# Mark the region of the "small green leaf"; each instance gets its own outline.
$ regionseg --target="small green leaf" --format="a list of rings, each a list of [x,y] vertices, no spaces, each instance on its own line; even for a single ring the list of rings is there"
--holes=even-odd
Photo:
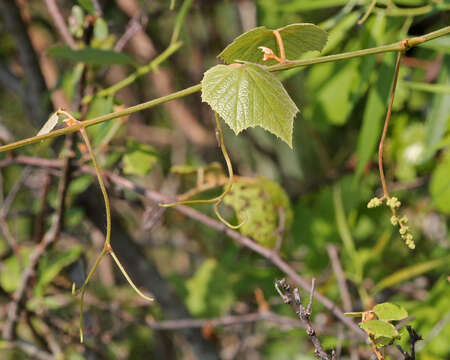
[[[392,339],[398,336],[398,332],[393,325],[385,321],[379,320],[372,320],[360,323],[360,327],[364,330],[369,334],[374,336],[376,338],[388,338]]]
[[[21,248],[19,253],[20,261],[17,256],[12,256],[2,261],[2,267],[0,273],[0,284],[6,292],[11,293],[15,291],[19,287],[23,272],[29,262],[29,256],[31,252],[31,248],[25,247]]]
[[[108,26],[105,20],[101,18],[97,18],[94,25],[94,35],[95,39],[100,40],[104,40],[107,38],[108,34]]]
[[[112,65],[116,64],[120,65],[133,64],[133,59],[124,53],[118,52],[111,50],[106,50],[87,47],[79,50],[74,50],[65,45],[59,45],[53,47],[48,50],[48,55],[77,62],[81,62],[92,65]]]
[[[275,76],[256,65],[247,64],[230,66],[218,65],[205,72],[202,82],[202,100],[210,105],[212,109],[218,113],[236,134],[250,127],[260,126],[281,138],[292,148],[293,118],[299,110],[286,91],[281,83]]]
[[[127,149],[126,153],[123,158],[124,167],[123,170],[125,174],[140,175],[142,176],[147,174],[152,168],[155,163],[157,162],[158,158],[156,150],[151,146],[133,141],[128,141],[127,145]]]
[[[275,182],[260,177],[257,181],[240,181],[234,182],[231,191],[224,197],[224,203],[230,206],[235,210],[239,223],[244,223],[238,230],[244,235],[249,236],[259,243],[269,248],[273,248],[276,244],[278,236],[277,231],[280,222],[279,211],[283,209],[285,217],[285,231],[289,230],[292,223],[293,215],[289,199],[283,188]]]
[[[277,62],[274,60],[263,61],[263,56],[261,50],[257,48],[261,46],[272,49],[279,56],[280,52],[273,30],[262,27],[258,27],[247,32],[239,36],[220,53],[218,57],[224,60],[225,63],[230,64],[238,60],[248,61],[260,64],[271,65]],[[327,33],[316,25],[303,23],[304,24],[293,24],[277,29],[283,41],[284,46],[287,59],[292,60],[298,59],[303,53],[316,50],[321,51],[327,40]]]
[[[39,296],[43,294],[45,289],[61,271],[63,269],[74,262],[74,261],[80,257],[82,250],[80,247],[75,247],[63,252],[51,251],[43,256],[39,263],[38,276],[38,280],[36,286],[34,290],[35,294]]]
[[[373,309],[373,311],[377,316],[379,320],[390,321],[394,321],[401,320],[407,317],[408,316],[408,312],[402,307],[391,303],[385,302],[387,303],[383,303],[376,305]]]

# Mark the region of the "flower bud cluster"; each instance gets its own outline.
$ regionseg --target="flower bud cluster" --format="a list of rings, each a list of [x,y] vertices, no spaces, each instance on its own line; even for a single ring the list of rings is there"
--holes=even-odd
[[[397,197],[390,197],[384,198],[373,197],[366,206],[369,208],[373,208],[378,207],[383,204],[383,201],[386,200],[386,205],[391,208],[393,215],[390,220],[391,224],[399,227],[399,233],[401,237],[405,242],[407,246],[411,249],[415,249],[415,244],[413,239],[413,235],[412,235],[408,226],[407,227],[408,219],[406,216],[400,218],[397,216],[396,209],[400,207],[401,203]]]
[[[371,199],[367,205],[368,208],[374,208],[379,206],[382,205],[383,201],[383,199],[375,197]]]

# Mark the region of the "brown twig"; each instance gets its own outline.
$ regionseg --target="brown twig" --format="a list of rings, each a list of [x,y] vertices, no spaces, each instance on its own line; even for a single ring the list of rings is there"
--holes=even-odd
[[[36,217],[35,221],[34,232],[34,242],[37,243],[41,240],[44,232],[45,220],[47,216],[48,212],[48,194],[51,187],[51,175],[47,172],[44,176],[44,180],[42,186],[42,190],[40,196],[40,208],[39,212]]]
[[[348,288],[346,279],[339,257],[338,251],[335,245],[328,245],[327,250],[330,258],[333,271],[336,277],[343,305],[344,311],[347,312],[352,312],[352,305],[350,293]],[[359,355],[357,349],[353,346],[355,342],[352,337],[350,340],[350,352],[351,360],[359,360]]]
[[[68,28],[57,4],[55,0],[45,0],[46,5],[50,15],[53,21],[56,28],[64,41],[69,47],[73,49],[77,49],[77,45]]]
[[[415,346],[418,341],[423,340],[422,336],[415,331],[411,326],[406,327],[410,337],[410,341],[411,351],[409,354],[407,351],[403,350],[401,346],[399,345],[395,345],[402,354],[404,360],[415,360]]]
[[[231,238],[241,245],[248,248],[262,256],[268,260],[275,266],[289,276],[294,283],[309,292],[311,289],[310,285],[285,261],[277,254],[271,250],[259,244],[250,238],[243,235],[220,222],[190,207],[181,205],[173,208],[175,210],[214,229],[223,233]],[[159,193],[140,186],[125,178],[107,171],[103,171],[104,176],[117,186],[131,190],[155,202],[162,203],[169,202],[171,199]],[[330,311],[343,323],[356,334],[363,339],[367,338],[366,333],[355,323],[341,311],[338,306],[324,295],[317,293],[315,297],[322,305]],[[21,156],[0,161],[0,168],[15,163],[19,163],[34,166],[49,167],[58,168],[62,167],[62,161]],[[91,167],[86,165],[82,165],[77,168],[83,172],[95,175],[95,170]],[[74,168],[78,164],[73,164]]]
[[[24,340],[18,339],[19,340],[11,341],[6,340],[6,346],[9,348],[18,348],[24,352],[26,354],[32,359],[41,360],[53,360],[55,359],[53,355],[47,352]]]
[[[297,315],[303,323],[305,325],[306,331],[314,347],[316,357],[322,360],[333,360],[336,358],[334,350],[329,356],[325,351],[310,321],[311,311],[314,294],[315,284],[315,279],[312,280],[309,302],[306,309],[302,304],[298,288],[293,288],[287,283],[285,279],[275,281],[275,288],[285,304],[291,305]]]
[[[385,120],[382,134],[379,145],[378,158],[378,164],[380,176],[381,181],[384,194],[384,197],[389,198],[389,193],[384,173],[383,164],[383,155],[384,145],[391,116],[392,108],[394,100],[399,71],[402,55],[403,57],[403,51],[399,51],[397,57],[391,94],[387,112]]]
[[[293,328],[304,328],[305,326],[301,321],[293,319],[289,317],[278,315],[270,311],[264,311],[266,312],[261,312],[239,315],[231,315],[210,319],[182,319],[159,321],[146,320],[146,324],[151,328],[155,330],[174,330],[186,328],[201,328],[205,326],[219,327],[224,326],[230,326],[263,321],[273,322],[285,326]]]
[[[347,284],[345,275],[341,264],[336,246],[332,245],[328,245],[327,249],[331,262],[332,268],[337,280],[341,298],[342,299],[343,307],[345,312],[352,312],[352,304],[350,295]]]
[[[148,21],[148,17],[144,11],[140,11],[140,12],[134,15],[129,21],[126,27],[124,34],[119,38],[114,47],[114,50],[119,52],[122,51],[125,46],[128,42],[135,34],[143,29],[146,25]]]

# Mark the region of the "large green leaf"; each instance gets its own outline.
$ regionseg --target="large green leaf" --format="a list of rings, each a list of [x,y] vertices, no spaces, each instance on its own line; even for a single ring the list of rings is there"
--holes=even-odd
[[[267,179],[259,178],[258,181],[240,181],[233,183],[232,190],[224,197],[224,203],[230,206],[235,210],[239,222],[244,224],[239,229],[241,233],[252,238],[266,247],[273,248],[276,244],[278,236],[277,231],[280,221],[280,211],[284,211],[284,231],[287,232],[292,224],[293,214],[289,200],[287,195],[282,187],[276,183]]]
[[[118,52],[111,50],[106,50],[87,47],[79,50],[74,50],[69,47],[65,45],[58,45],[48,50],[48,55],[56,57],[70,60],[76,62],[80,62],[92,65],[114,65],[116,64],[121,65],[132,64],[135,62],[129,56],[124,53]]]
[[[288,94],[279,80],[272,74],[255,65],[250,64],[242,65],[217,65],[206,72],[202,81],[202,100],[210,105],[212,109],[218,113],[236,134],[250,127],[260,126],[278,136],[292,148],[293,118],[299,110]]]
[[[387,322],[380,320],[371,320],[364,322],[360,323],[360,327],[365,330],[368,334],[373,335],[376,339],[381,337],[384,338],[389,338],[391,339],[396,337],[399,335],[397,331],[393,325]]]
[[[258,27],[247,32],[239,36],[218,55],[219,58],[223,59],[225,63],[230,64],[238,60],[240,60],[269,65],[277,63],[273,60],[263,61],[263,56],[261,50],[257,48],[261,46],[272,49],[277,55],[281,54],[273,30],[262,27]],[[294,60],[299,58],[303,53],[316,50],[321,51],[327,40],[327,33],[316,25],[310,24],[293,24],[277,29],[283,41],[284,46],[287,59]]]
[[[390,321],[395,321],[404,319],[408,316],[408,312],[402,307],[395,304],[390,303],[386,302],[386,303],[377,304],[373,309],[373,311],[377,316],[379,320]]]

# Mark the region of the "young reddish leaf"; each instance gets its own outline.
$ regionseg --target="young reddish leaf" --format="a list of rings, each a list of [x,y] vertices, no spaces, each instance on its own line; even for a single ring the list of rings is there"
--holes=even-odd
[[[276,39],[273,30],[262,27],[258,27],[247,32],[239,36],[220,53],[218,57],[224,60],[225,63],[230,64],[238,60],[248,61],[260,64],[271,65],[277,63],[273,60],[263,61],[263,54],[259,48],[260,47],[268,48],[274,51],[278,55],[280,55],[280,50]],[[327,40],[327,33],[316,25],[303,23],[301,24],[293,24],[277,29],[283,41],[287,59],[294,60],[299,58],[303,53],[316,50],[321,51]]]

